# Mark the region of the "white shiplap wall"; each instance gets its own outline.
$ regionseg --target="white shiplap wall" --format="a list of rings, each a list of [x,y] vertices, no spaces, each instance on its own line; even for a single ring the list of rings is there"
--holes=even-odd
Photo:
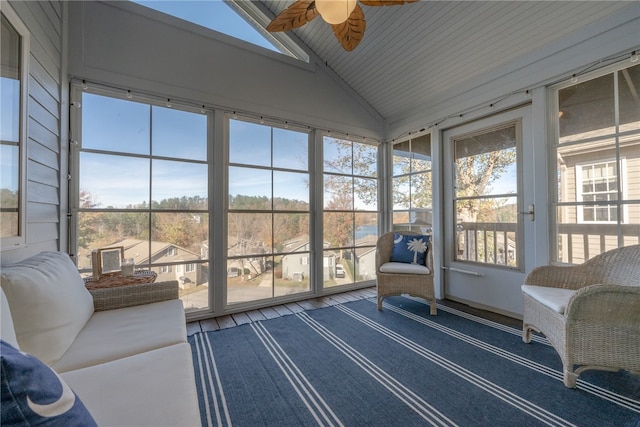
[[[61,185],[60,177],[67,174],[60,172],[61,160],[66,154],[60,142],[64,132],[62,124],[63,116],[61,105],[63,83],[61,78],[63,66],[63,3],[59,1],[10,1],[10,5],[30,31],[30,45],[28,93],[27,152],[27,247],[2,252],[2,264],[18,261],[44,250],[57,250],[65,245],[62,230],[66,230],[65,224],[60,224],[61,199],[67,192]]]

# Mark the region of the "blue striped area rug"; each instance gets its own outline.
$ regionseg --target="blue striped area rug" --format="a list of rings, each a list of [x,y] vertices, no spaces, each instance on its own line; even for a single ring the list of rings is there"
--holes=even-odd
[[[419,299],[394,297],[386,299],[383,311],[377,311],[374,300],[362,300],[211,332],[190,335],[203,426],[549,426],[640,427],[640,377],[624,372],[585,371],[580,377],[577,390],[565,388],[562,382],[561,363],[557,354],[544,338],[536,337],[531,344],[523,344],[520,331],[439,305],[438,316],[429,316],[428,306]]]

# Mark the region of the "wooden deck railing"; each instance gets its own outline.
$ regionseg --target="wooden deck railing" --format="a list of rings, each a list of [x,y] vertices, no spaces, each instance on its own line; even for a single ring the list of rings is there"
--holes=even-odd
[[[622,237],[623,247],[640,243],[640,224],[558,224],[557,228],[558,238],[558,257],[561,262],[579,264],[603,252],[620,246],[618,236]],[[501,265],[516,266],[516,254],[517,246],[516,235],[517,223],[459,223],[458,228],[458,259]]]

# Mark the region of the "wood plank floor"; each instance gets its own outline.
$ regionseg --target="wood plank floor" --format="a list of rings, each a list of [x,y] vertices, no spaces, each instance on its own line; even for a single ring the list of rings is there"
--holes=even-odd
[[[187,323],[187,334],[191,335],[197,332],[204,332],[222,329],[297,313],[362,299],[376,298],[376,287],[362,289],[295,302],[238,313]],[[522,328],[522,321],[488,311],[470,307],[464,304],[446,300],[439,300],[438,303],[452,308],[509,326],[518,328]]]

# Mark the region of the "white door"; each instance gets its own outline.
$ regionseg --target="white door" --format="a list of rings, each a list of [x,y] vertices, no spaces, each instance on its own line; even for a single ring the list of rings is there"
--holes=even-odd
[[[444,252],[443,256],[445,297],[504,314],[517,315],[522,314],[522,296],[520,287],[535,258],[532,248],[527,249],[527,242],[532,242],[535,216],[531,126],[531,106],[525,106],[450,129],[443,132],[444,192]]]

